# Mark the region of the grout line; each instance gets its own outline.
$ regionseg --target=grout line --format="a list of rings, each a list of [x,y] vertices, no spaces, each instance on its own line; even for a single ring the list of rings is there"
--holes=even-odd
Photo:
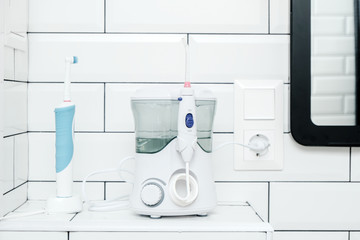
[[[104,33],[106,33],[106,0],[104,0]]]
[[[333,232],[331,233],[336,232],[349,232],[349,230],[338,230],[330,229],[332,230],[327,229],[323,229],[322,231],[322,229],[312,230],[303,230],[305,229],[299,230],[280,230],[276,229],[275,232]],[[353,230],[355,231],[350,231],[352,232],[356,232],[359,230]]]
[[[268,34],[272,34],[270,33],[271,25],[271,21],[270,17],[271,11],[270,12],[271,9],[270,4],[270,0],[268,0]]]
[[[28,181],[26,181],[21,184],[8,191],[2,194],[4,195],[8,194],[13,191],[28,183]]]
[[[28,133],[28,131],[24,132],[22,132],[9,135],[3,136],[3,138],[7,138],[16,136]]]
[[[351,172],[352,166],[352,147],[350,147],[349,154],[349,182],[353,181],[352,180],[352,170]]]
[[[260,219],[262,222],[267,222],[265,221],[264,220],[254,208],[247,200],[246,202],[255,213]]]
[[[104,185],[104,201],[106,201],[106,191],[107,187],[107,183],[105,180]]]
[[[49,35],[56,34],[69,35],[73,34],[80,35],[92,34],[101,35],[151,35],[188,35],[186,34],[193,35],[217,35],[224,36],[228,35],[251,36],[260,36],[269,35],[269,32],[263,33],[247,33],[229,32],[225,33],[221,32],[222,33],[206,32],[201,33],[189,32],[109,32],[103,33],[105,32],[97,32],[28,32],[28,34],[45,34]],[[291,34],[289,33],[271,33],[271,35],[281,35],[288,36]]]
[[[179,85],[184,83],[182,82],[106,82],[108,81],[102,82],[79,82],[73,81],[75,82],[71,82],[71,84],[129,84],[134,85],[139,84],[144,85],[142,84],[153,85],[157,85],[161,84],[166,85]],[[197,82],[195,81],[191,83],[197,85],[232,85],[235,83],[231,82]],[[29,82],[25,82],[23,83],[36,84],[63,84],[63,82],[59,82],[55,81],[54,82],[48,81],[33,81]]]
[[[75,214],[69,221],[71,222],[78,214],[78,212],[76,213]],[[69,232],[68,231],[68,233],[69,233]]]
[[[271,223],[270,222],[270,182],[268,182],[268,215],[267,222]]]
[[[12,160],[13,170],[13,177],[12,175],[13,180],[12,178],[13,184],[13,189],[15,189],[15,152],[16,154],[15,147],[15,137],[13,138],[12,139],[13,150],[12,148],[13,152]]]
[[[29,83],[27,81],[17,80],[4,79],[4,82],[8,82],[21,83]]]
[[[104,124],[103,122],[104,127],[103,132],[106,132],[106,83],[104,83],[104,107],[103,114],[103,118]]]

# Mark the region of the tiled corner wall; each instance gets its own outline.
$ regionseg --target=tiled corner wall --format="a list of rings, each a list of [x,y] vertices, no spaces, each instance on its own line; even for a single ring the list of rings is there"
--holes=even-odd
[[[311,105],[312,121],[318,125],[355,125],[355,66],[354,13],[354,4],[352,0],[332,0],[331,2],[324,0],[313,0],[311,8],[312,24],[312,94]]]
[[[89,173],[96,170],[114,167],[122,157],[135,154],[133,118],[130,107],[130,96],[140,87],[161,85],[180,86],[185,76],[185,65],[183,39],[188,39],[190,47],[191,77],[194,87],[205,87],[212,90],[219,100],[214,129],[214,145],[233,140],[233,83],[235,79],[281,79],[284,83],[284,97],[288,99],[289,79],[289,0],[246,0],[204,1],[176,0],[169,4],[167,0],[151,1],[93,0],[61,1],[31,0],[29,22],[29,69],[28,102],[29,166],[28,199],[45,199],[55,192],[54,156],[55,152],[54,109],[62,100],[64,65],[65,56],[77,55],[80,63],[72,66],[72,96],[76,106],[74,173],[75,191],[80,193],[80,181]],[[215,152],[213,157],[218,200],[232,200],[249,201],[264,219],[269,220],[276,230],[275,239],[323,239],[356,240],[360,229],[360,150],[347,148],[302,147],[292,139],[289,128],[287,101],[285,109],[284,130],[284,171],[233,171],[233,148],[229,147]],[[88,190],[92,199],[109,199],[129,189],[116,174],[92,177]]]
[[[27,34],[27,8],[27,0],[11,0],[9,1],[4,1],[2,6],[5,14],[4,21],[4,45],[0,45],[3,49],[3,59],[4,79],[1,79],[2,91],[2,98],[3,102],[1,112],[1,131],[2,145],[0,161],[1,167],[0,184],[2,188],[0,194],[3,196],[0,208],[0,216],[13,210],[27,200],[28,159],[27,98],[28,55]]]

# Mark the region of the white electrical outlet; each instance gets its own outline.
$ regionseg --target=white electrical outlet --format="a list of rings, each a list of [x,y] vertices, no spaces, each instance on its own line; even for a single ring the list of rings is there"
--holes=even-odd
[[[269,142],[269,147],[263,152],[265,153],[258,153],[255,151],[248,148],[244,148],[243,155],[244,162],[245,161],[263,161],[261,160],[271,161],[275,160],[275,156],[274,147],[276,145],[275,140],[274,131],[262,131],[250,130],[248,131],[244,131],[244,143],[246,144],[250,144],[252,138],[253,138],[258,135],[266,137],[266,138]]]
[[[266,151],[259,153],[253,150],[236,145],[234,148],[234,166],[235,170],[282,170],[283,166],[283,112],[283,82],[279,80],[236,80],[234,84],[234,114],[235,118],[234,125],[234,141],[248,145],[251,140],[258,135],[263,136],[269,141],[269,146]]]

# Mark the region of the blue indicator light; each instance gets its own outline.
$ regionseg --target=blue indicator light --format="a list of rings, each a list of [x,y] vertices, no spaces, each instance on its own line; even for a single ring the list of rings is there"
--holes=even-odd
[[[192,128],[194,124],[194,122],[193,115],[190,113],[188,113],[185,118],[185,123],[187,127],[188,128]]]
[[[182,101],[182,97],[180,97],[179,96],[178,101]]]

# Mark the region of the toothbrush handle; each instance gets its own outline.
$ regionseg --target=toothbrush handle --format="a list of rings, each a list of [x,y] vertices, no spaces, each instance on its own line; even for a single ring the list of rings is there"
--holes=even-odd
[[[55,109],[56,131],[56,158],[57,192],[57,197],[72,197],[72,187],[73,183],[72,174],[73,143],[73,123],[75,111],[75,105],[71,103],[70,104]]]

